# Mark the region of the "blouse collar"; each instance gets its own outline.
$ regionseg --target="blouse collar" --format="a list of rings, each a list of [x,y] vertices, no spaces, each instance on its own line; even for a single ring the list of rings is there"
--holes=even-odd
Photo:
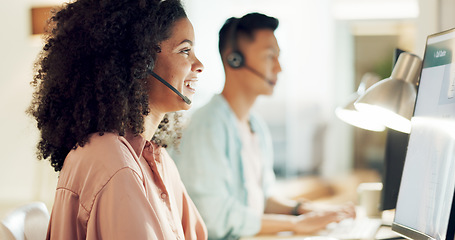
[[[142,156],[150,163],[153,163],[154,161],[161,162],[161,156],[160,158],[161,151],[161,147],[159,146],[155,143],[144,139],[140,134],[136,135],[129,132],[127,132],[124,137],[128,142],[131,146],[136,154],[139,158]]]

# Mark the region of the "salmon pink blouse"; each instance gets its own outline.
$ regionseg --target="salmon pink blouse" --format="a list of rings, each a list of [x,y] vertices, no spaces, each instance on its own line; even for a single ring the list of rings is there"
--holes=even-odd
[[[129,136],[123,137],[113,133],[105,133],[104,135],[94,134],[90,137],[88,143],[71,151],[67,157],[59,177],[55,198],[48,230],[47,239],[167,239],[207,239],[207,231],[204,223],[196,208],[187,193],[175,165],[166,150],[138,136]]]

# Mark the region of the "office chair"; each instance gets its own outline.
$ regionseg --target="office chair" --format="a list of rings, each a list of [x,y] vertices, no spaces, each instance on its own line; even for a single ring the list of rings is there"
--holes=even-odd
[[[6,240],[41,240],[45,239],[47,233],[47,229],[50,217],[48,210],[44,203],[40,202],[34,202],[22,206],[15,209],[4,218],[1,223],[4,233]]]

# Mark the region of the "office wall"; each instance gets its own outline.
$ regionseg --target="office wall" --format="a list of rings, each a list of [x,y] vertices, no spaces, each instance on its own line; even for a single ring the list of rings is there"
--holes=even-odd
[[[455,7],[455,1],[453,0],[440,0],[441,4],[441,7],[437,9],[439,9],[440,21],[439,28],[441,31],[453,28],[455,28],[455,13],[454,15]]]
[[[30,33],[30,7],[35,6],[59,4],[63,1],[49,0],[18,0],[14,1],[0,1],[0,29],[2,29],[0,40],[0,129],[2,135],[0,139],[0,211],[10,205],[16,205],[27,201],[39,199],[51,204],[57,176],[46,162],[39,162],[35,156],[35,145],[39,136],[31,118],[25,115],[25,111],[30,102],[32,90],[29,83],[32,79],[32,70],[34,61],[41,47],[41,41],[39,37],[33,37]]]
[[[331,14],[331,1],[288,0],[278,1],[268,0],[230,1],[214,0],[210,1],[200,0],[188,0],[186,3],[189,15],[195,27],[196,35],[196,51],[200,58],[206,65],[205,72],[199,77],[201,78],[194,108],[198,107],[200,102],[205,102],[215,93],[219,93],[224,83],[224,76],[217,48],[218,31],[226,19],[232,16],[240,17],[246,13],[256,11],[276,17],[281,21],[276,33],[281,50],[280,59],[283,71],[279,76],[279,80],[273,96],[259,98],[254,110],[263,116],[271,129],[275,146],[275,167],[278,174],[290,177],[323,169],[327,171],[344,170],[349,169],[350,153],[349,141],[338,141],[346,138],[345,125],[335,126],[340,123],[334,118],[333,110],[343,96],[348,95],[352,90],[349,84],[340,84],[350,79],[346,72],[353,71],[349,59],[349,36],[341,34],[335,35],[335,22]],[[327,163],[326,159],[335,160]],[[321,166],[326,163],[326,168]]]

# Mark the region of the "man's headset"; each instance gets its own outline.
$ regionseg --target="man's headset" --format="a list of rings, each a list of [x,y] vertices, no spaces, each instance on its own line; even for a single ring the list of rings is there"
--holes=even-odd
[[[237,38],[238,28],[241,18],[236,18],[238,19],[233,19],[234,23],[233,21],[231,28],[230,27],[229,31],[228,39],[231,46],[232,51],[227,55],[226,59],[229,66],[235,69],[238,69],[243,67],[264,80],[269,84],[273,86],[276,84],[272,81],[273,80],[268,79],[265,75],[261,73],[249,66],[245,64],[245,58],[244,56],[238,48]]]
[[[239,51],[237,44],[237,31],[240,20],[241,19],[234,19],[231,27],[229,30],[229,36],[228,34],[229,40],[230,45],[231,43],[232,52],[227,55],[227,61],[229,65],[229,66],[235,69],[240,68],[244,66],[245,62],[243,54]]]

